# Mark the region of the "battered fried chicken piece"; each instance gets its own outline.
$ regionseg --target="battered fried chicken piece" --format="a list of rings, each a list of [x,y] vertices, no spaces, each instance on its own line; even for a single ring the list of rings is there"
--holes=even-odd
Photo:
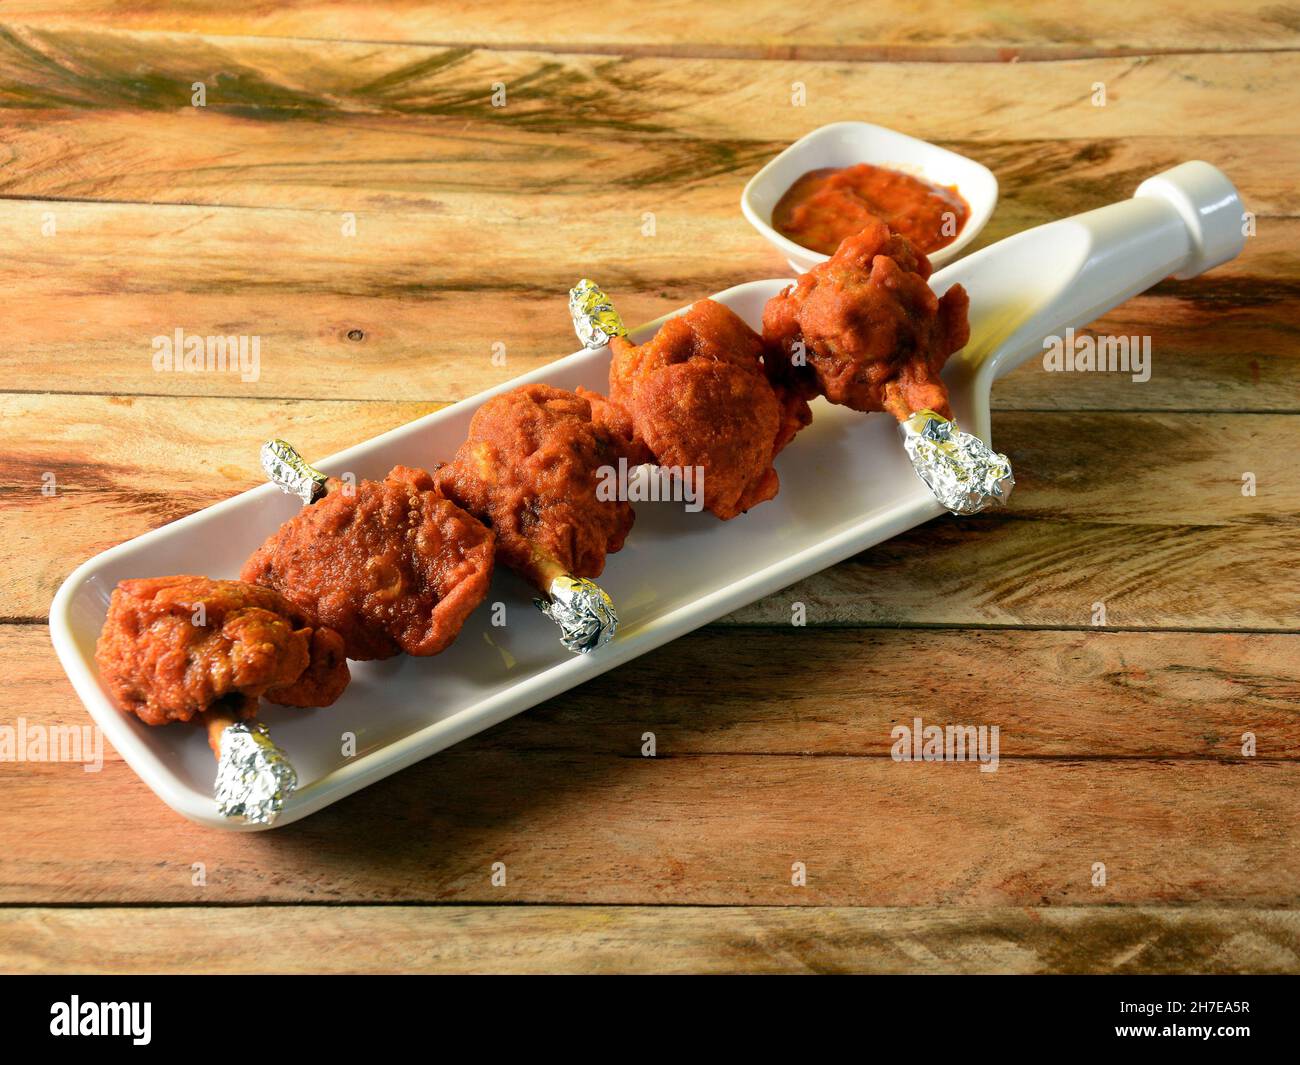
[[[953,285],[940,300],[926,283],[932,271],[928,259],[902,237],[891,233],[883,222],[875,221],[857,234],[844,240],[831,258],[801,276],[797,283],[770,300],[764,309],[764,337],[772,349],[765,361],[770,378],[807,399],[818,395],[860,411],[888,411],[901,420],[927,407],[950,419],[947,391],[939,375],[948,357],[969,341],[968,297],[961,285]],[[805,363],[799,365],[794,346],[801,339],[805,349]]]
[[[684,315],[668,320],[651,340],[639,346],[620,336],[611,340],[610,405],[596,411],[597,419],[619,430],[619,409],[633,432],[633,452],[666,468],[702,467],[704,506],[721,519],[727,520],[776,495],[780,485],[772,460],[811,416],[804,397],[768,380],[763,371],[764,342],[734,312],[711,299],[696,302]]]
[[[604,568],[606,554],[621,549],[635,517],[628,501],[597,498],[601,467],[611,469],[629,454],[628,441],[613,429],[593,424],[592,405],[584,396],[542,384],[522,386],[485,402],[473,416],[468,436],[452,461],[435,472],[438,488],[450,499],[488,524],[496,535],[500,560],[545,593],[558,575],[597,578]]]
[[[574,392],[589,403],[592,421],[598,428],[617,441],[618,445],[631,467],[654,462],[654,457],[645,446],[644,442],[637,439],[635,428],[631,415],[622,407],[614,403],[606,396],[580,386]]]
[[[495,548],[493,533],[440,492],[429,472],[398,465],[382,482],[362,481],[353,487],[330,478],[325,496],[288,521],[251,556],[242,570],[241,579],[278,590],[308,615],[341,634],[348,658],[360,660],[387,658],[403,651],[420,657],[436,654],[450,644],[489,588]]]
[[[297,607],[273,590],[242,582],[186,575],[123,580],[111,595],[108,614],[95,651],[100,674],[120,708],[152,726],[190,719],[208,710],[243,718],[254,715],[259,696],[289,706],[329,706],[340,696],[350,679],[341,636],[328,628],[314,627]]]

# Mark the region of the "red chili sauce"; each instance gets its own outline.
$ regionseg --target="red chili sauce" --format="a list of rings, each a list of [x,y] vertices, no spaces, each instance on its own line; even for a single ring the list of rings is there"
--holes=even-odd
[[[777,231],[808,249],[832,255],[844,238],[862,231],[873,216],[885,222],[891,230],[907,238],[921,252],[928,253],[948,245],[957,237],[969,216],[970,208],[955,186],[938,186],[898,171],[863,163],[848,167],[819,169],[805,173],[784,193],[773,211],[772,224]]]

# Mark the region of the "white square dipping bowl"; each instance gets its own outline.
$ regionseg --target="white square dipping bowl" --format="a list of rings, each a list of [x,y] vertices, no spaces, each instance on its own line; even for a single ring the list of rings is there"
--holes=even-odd
[[[820,127],[789,146],[761,169],[747,184],[741,196],[742,211],[751,224],[785,256],[791,267],[802,274],[830,256],[808,249],[777,232],[771,225],[772,212],[782,196],[799,177],[814,169],[847,167],[863,162],[900,171],[938,185],[955,186],[970,206],[970,216],[954,242],[927,255],[935,270],[951,262],[973,241],[990,217],[998,198],[998,181],[988,168],[964,156],[922,140],[866,122],[844,121]]]

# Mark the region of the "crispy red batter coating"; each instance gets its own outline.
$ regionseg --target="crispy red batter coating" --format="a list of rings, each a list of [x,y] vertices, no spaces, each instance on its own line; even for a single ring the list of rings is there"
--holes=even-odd
[[[592,423],[614,439],[631,467],[654,462],[654,457],[636,436],[635,425],[628,411],[601,394],[580,386],[574,392],[589,403]]]
[[[341,635],[329,627],[316,627],[311,632],[310,659],[306,668],[294,684],[287,688],[276,689],[268,692],[265,697],[272,702],[282,705],[305,707],[329,706],[338,698],[350,678],[348,670],[345,644]]]
[[[452,461],[436,472],[437,487],[452,500],[490,525],[497,537],[497,550],[502,561],[544,591],[558,574],[595,578],[603,571],[606,554],[621,549],[635,517],[628,501],[597,498],[601,468],[614,469],[620,456],[627,457],[628,443],[609,429],[593,424],[591,404],[584,396],[542,384],[522,386],[483,403],[472,419],[469,435]]]
[[[436,654],[450,644],[489,588],[494,556],[494,534],[439,492],[429,472],[398,465],[383,482],[363,481],[352,487],[331,478],[324,497],[287,522],[248,559],[241,579],[276,589],[306,613],[341,634],[348,658],[363,660],[390,657],[402,651],[423,656]]]
[[[947,358],[969,341],[968,297],[961,285],[953,285],[940,300],[926,283],[932,271],[928,259],[878,220],[854,236],[845,239],[832,257],[801,276],[797,283],[769,301],[764,311],[764,337],[773,348],[766,362],[771,379],[810,399],[818,394],[859,411],[889,411],[901,420],[926,407],[951,418],[946,387],[938,376]],[[806,362],[796,363],[794,343],[803,340]]]
[[[240,582],[185,575],[121,581],[111,596],[108,614],[95,651],[100,673],[119,707],[153,726],[190,718],[215,706],[242,717],[253,715],[259,696],[290,706],[328,706],[338,698],[350,680],[341,637],[328,628],[312,628],[301,611],[274,590]]]
[[[634,432],[634,447],[662,467],[703,469],[704,506],[721,519],[729,519],[776,495],[780,485],[772,459],[811,417],[805,398],[775,387],[763,373],[764,341],[726,306],[705,298],[692,306],[684,315],[666,321],[654,337],[638,347],[622,336],[611,341],[610,404],[625,411]],[[598,419],[613,417],[597,410]]]

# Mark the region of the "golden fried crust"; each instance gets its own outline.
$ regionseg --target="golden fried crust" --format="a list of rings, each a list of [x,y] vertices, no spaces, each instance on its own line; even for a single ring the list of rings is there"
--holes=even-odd
[[[490,582],[494,553],[494,534],[473,517],[442,495],[427,471],[398,466],[381,482],[363,481],[353,487],[331,479],[326,496],[283,525],[245,564],[241,578],[274,589],[341,636],[347,657],[359,660],[386,658],[403,651],[422,656],[437,654],[454,640],[466,618],[485,596]]]
[[[346,661],[331,651],[342,642],[334,631],[311,627],[302,612],[274,590],[238,582],[191,575],[123,580],[114,591],[95,653],[101,676],[120,708],[153,725],[186,720],[217,705],[239,716],[251,716],[261,695],[280,703],[302,706],[330,706],[350,681]]]
[[[630,468],[654,461],[654,457],[636,437],[635,427],[630,414],[626,410],[603,395],[579,386],[574,393],[589,403],[593,425],[606,434],[614,443],[627,460]]]
[[[769,301],[764,311],[764,338],[772,347],[766,367],[773,382],[808,399],[823,394],[831,401],[862,411],[889,411],[901,420],[926,407],[951,418],[946,389],[939,375],[948,357],[969,341],[968,297],[961,285],[954,285],[939,300],[927,284],[931,269],[928,259],[880,221],[843,241],[833,256],[800,277],[797,283]],[[796,342],[803,342],[805,362],[798,364]]]
[[[707,299],[695,303],[685,314],[665,322],[653,339],[637,347],[622,336],[611,341],[610,403],[626,412],[634,432],[634,446],[645,451],[660,467],[702,467],[704,506],[725,521],[778,494],[779,481],[771,460],[810,417],[804,398],[784,390],[779,394],[763,372],[763,340],[726,306]]]
[[[542,384],[522,386],[487,401],[474,413],[468,437],[451,462],[436,472],[438,488],[451,499],[489,524],[495,533],[501,560],[544,592],[559,574],[595,578],[603,571],[606,554],[621,549],[635,518],[630,503],[616,498],[597,498],[602,470],[614,471],[620,457],[627,457],[628,446],[617,430],[594,423],[591,402],[584,396]]]
[[[350,677],[347,665],[346,650],[342,636],[330,628],[318,627],[311,630],[310,661],[298,679],[291,685],[268,690],[264,695],[269,701],[282,705],[302,707],[320,707],[332,705],[346,686]]]

